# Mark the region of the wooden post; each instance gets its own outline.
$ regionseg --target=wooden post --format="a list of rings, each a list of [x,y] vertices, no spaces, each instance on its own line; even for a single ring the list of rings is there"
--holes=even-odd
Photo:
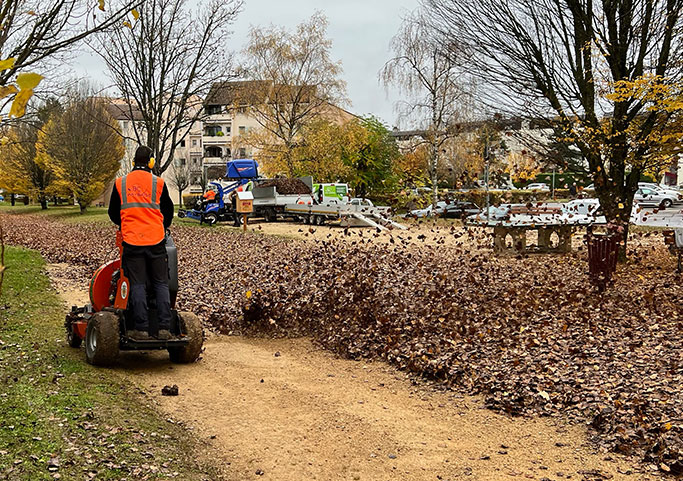
[[[245,233],[247,230],[247,220],[248,216],[245,212],[245,214],[243,214],[243,229]]]

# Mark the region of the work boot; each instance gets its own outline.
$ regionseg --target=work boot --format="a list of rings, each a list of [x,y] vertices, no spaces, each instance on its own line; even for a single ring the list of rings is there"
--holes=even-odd
[[[160,340],[169,340],[173,338],[173,337],[170,331],[165,329],[161,329],[163,330],[159,330],[157,337]]]
[[[139,330],[129,330],[128,332],[127,330],[128,337],[132,339],[137,341],[141,341],[150,340],[151,338],[147,332]]]

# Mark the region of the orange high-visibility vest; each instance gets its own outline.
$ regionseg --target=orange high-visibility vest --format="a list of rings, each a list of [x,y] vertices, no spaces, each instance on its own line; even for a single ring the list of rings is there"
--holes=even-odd
[[[204,198],[207,200],[215,200],[216,194],[213,190],[209,190],[204,194]]]
[[[141,246],[149,246],[159,244],[165,238],[165,232],[160,204],[164,183],[163,179],[143,170],[136,170],[116,180],[116,188],[119,193],[121,201],[121,230],[124,242],[130,245]]]

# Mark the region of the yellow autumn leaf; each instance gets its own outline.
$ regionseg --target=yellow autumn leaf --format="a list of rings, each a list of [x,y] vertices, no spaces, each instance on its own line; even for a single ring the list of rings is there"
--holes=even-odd
[[[43,76],[39,74],[35,73],[20,73],[17,77],[16,83],[22,91],[27,90],[31,90],[35,89],[42,80]]]
[[[672,428],[672,424],[671,422],[667,422],[664,426],[664,430],[667,431],[671,430]]]
[[[18,92],[18,90],[14,85],[10,85],[8,86],[0,86],[0,99],[16,93]]]
[[[128,21],[124,21],[123,24],[123,26],[127,27],[131,29],[132,29],[132,25]]]
[[[618,206],[619,209],[624,209],[624,205],[623,203],[619,203]]]
[[[250,299],[252,295],[252,291],[247,291],[246,294],[246,298],[249,299]]]
[[[12,58],[8,58],[4,60],[0,60],[0,70],[4,70],[9,69],[13,67],[15,62],[15,58],[13,56]]]
[[[27,11],[27,14],[32,16],[36,16],[36,12],[32,10],[28,10],[30,11]]]
[[[136,21],[138,20],[140,15],[138,11],[139,10],[133,9],[132,8],[131,13]]]
[[[99,0],[99,8],[101,11],[105,11],[105,0]]]
[[[9,114],[10,119],[12,117],[16,118],[21,117],[25,114],[26,107],[29,101],[33,94],[33,89],[25,89],[16,94],[11,106]]]

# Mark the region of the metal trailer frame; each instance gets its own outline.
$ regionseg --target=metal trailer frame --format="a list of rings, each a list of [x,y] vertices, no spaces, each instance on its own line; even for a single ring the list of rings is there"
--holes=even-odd
[[[388,218],[389,208],[362,206],[347,204],[310,205],[296,204],[289,204],[285,206],[285,213],[295,216],[302,217],[305,223],[311,223],[319,225],[324,221],[335,220],[340,220],[343,226],[351,226],[372,227],[382,231],[388,228],[408,229],[406,227]]]

